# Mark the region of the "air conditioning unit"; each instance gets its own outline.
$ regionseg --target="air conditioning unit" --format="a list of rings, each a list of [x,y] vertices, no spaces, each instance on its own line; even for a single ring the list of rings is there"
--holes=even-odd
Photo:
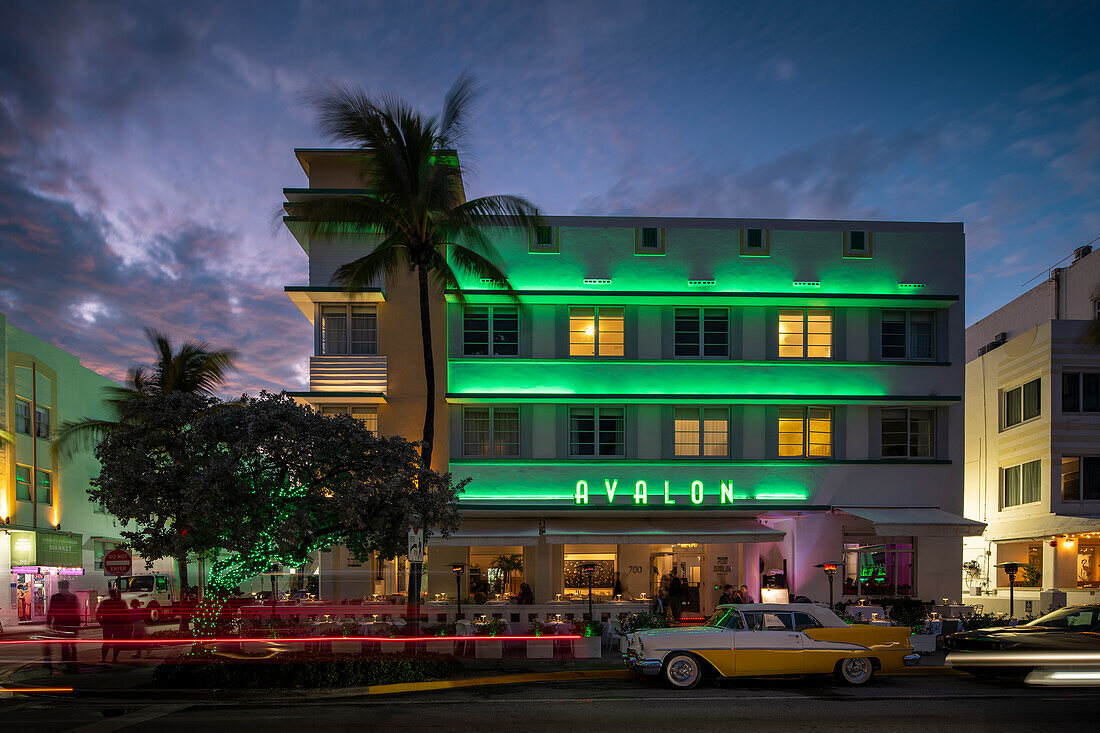
[[[1091,253],[1093,248],[1089,245],[1086,245],[1079,247],[1074,250],[1074,262],[1086,256]]]

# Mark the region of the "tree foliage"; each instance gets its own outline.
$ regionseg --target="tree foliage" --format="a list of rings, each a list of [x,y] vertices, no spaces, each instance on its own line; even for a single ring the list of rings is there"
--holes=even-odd
[[[96,449],[103,471],[89,492],[117,517],[135,522],[135,530],[122,532],[135,549],[151,558],[216,549],[222,551],[211,571],[210,585],[226,591],[275,564],[301,566],[315,550],[342,543],[360,558],[374,551],[388,558],[405,552],[407,527],[415,521],[446,535],[458,526],[457,497],[465,483],[421,468],[416,444],[397,436],[378,437],[350,415],[324,416],[281,395],[263,394],[226,404],[199,395],[158,395],[131,402],[125,419]]]

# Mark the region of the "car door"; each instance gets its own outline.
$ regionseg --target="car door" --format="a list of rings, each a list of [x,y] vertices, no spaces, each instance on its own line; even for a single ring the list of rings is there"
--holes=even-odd
[[[803,634],[795,631],[791,612],[756,611],[745,613],[746,619],[750,628],[733,632],[735,666],[737,675],[800,673],[803,669]]]

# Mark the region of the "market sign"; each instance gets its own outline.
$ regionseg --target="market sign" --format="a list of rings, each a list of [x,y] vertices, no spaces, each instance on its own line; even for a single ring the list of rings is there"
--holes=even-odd
[[[30,531],[11,531],[11,566],[42,566],[62,568],[80,568],[83,564],[81,534],[36,532]]]
[[[35,546],[35,533],[28,531],[10,531],[11,557],[11,566],[28,566],[37,565]]]

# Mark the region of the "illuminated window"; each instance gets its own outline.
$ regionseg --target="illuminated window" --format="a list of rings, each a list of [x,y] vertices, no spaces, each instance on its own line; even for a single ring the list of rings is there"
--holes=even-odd
[[[570,312],[569,332],[570,338],[570,356],[622,357],[624,353],[624,307],[571,307]]]
[[[354,405],[350,406],[342,405],[321,405],[320,410],[321,414],[325,416],[342,415],[350,415],[364,424],[368,430],[377,435],[379,427],[378,409],[376,405]]]
[[[519,410],[515,407],[466,407],[463,412],[464,455],[470,457],[517,457],[519,453]]]
[[[882,457],[893,457],[933,458],[935,454],[935,409],[917,409],[895,408],[882,410]]]
[[[678,357],[727,357],[729,353],[729,310],[725,308],[676,308],[674,315],[675,326],[674,341],[674,354]]]
[[[513,306],[466,307],[463,320],[464,356],[518,356],[518,309]]]
[[[646,227],[636,229],[636,254],[643,254],[656,255],[665,253],[665,232],[664,228]]]
[[[1100,500],[1100,457],[1091,457],[1062,456],[1062,466],[1061,491],[1063,500],[1074,501],[1084,500],[1089,501]]]
[[[16,500],[31,501],[31,468],[26,466],[16,465]]]
[[[1005,508],[1039,501],[1041,492],[1041,460],[1037,460],[1022,464],[1001,469],[1001,508]]]
[[[39,505],[52,505],[53,501],[52,482],[52,475],[50,471],[44,470],[38,470],[36,473],[36,500]]]
[[[931,359],[935,357],[934,330],[934,315],[933,311],[908,310],[883,310],[882,314],[881,333],[882,359]]]
[[[1062,372],[1062,412],[1100,412],[1100,373]]]
[[[35,434],[37,438],[50,439],[51,421],[51,412],[50,408],[39,405],[35,407]]]
[[[625,455],[625,424],[623,408],[594,407],[571,408],[569,428],[570,455],[577,457],[621,457]]]
[[[727,408],[676,408],[674,414],[675,455],[679,457],[728,457],[729,414]]]
[[[843,257],[872,257],[872,233],[863,231],[850,231],[843,234]]]
[[[1041,379],[1037,378],[1019,387],[1001,392],[1001,418],[1002,430],[1007,429],[1037,417],[1041,414]]]
[[[778,354],[780,358],[831,358],[832,336],[832,311],[828,309],[779,309]]]
[[[529,245],[529,252],[534,253],[559,253],[558,231],[556,227],[546,226],[536,226],[531,234]]]
[[[780,407],[778,413],[778,453],[780,457],[830,458],[832,454],[832,410],[828,408],[796,408]]]
[[[321,314],[319,320],[319,354],[324,355],[374,355],[378,353],[377,334],[377,314],[375,306],[351,305],[326,305],[321,307]]]
[[[914,539],[906,537],[893,538],[869,538],[859,543],[844,543],[844,563],[845,569],[844,594],[856,596],[910,596],[914,594]],[[857,612],[858,606],[851,606],[852,610]],[[864,618],[865,623],[871,618]]]
[[[29,401],[21,398],[16,398],[15,403],[15,428],[16,432],[27,435],[31,435],[31,405]]]

